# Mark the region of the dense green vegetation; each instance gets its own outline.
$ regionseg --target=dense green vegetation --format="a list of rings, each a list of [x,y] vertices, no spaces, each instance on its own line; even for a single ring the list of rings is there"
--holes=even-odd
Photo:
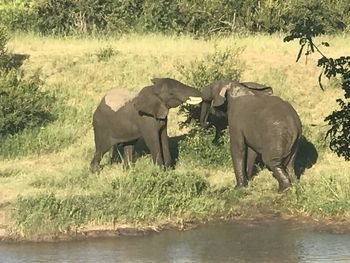
[[[303,15],[316,12],[316,16],[324,19],[326,33],[337,31],[349,30],[350,7],[347,0],[263,0],[232,0],[228,1],[210,0],[131,0],[125,1],[119,0],[5,0],[0,3],[0,22],[4,23],[12,30],[34,31],[46,34],[83,34],[88,33],[99,34],[103,33],[114,34],[129,32],[154,32],[196,34],[204,35],[220,33],[241,32],[264,32],[271,33],[281,31],[289,31]]]

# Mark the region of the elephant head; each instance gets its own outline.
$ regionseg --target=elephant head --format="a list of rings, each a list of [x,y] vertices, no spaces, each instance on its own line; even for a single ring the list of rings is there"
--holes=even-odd
[[[229,96],[232,98],[243,96],[266,95],[272,95],[273,92],[272,88],[264,85],[253,82],[245,82],[241,83],[237,81],[233,80],[220,80],[214,82],[202,90],[202,97],[203,101],[201,106],[200,123],[202,127],[209,127],[207,122],[209,113],[211,113],[216,116],[225,118],[225,122],[227,123],[227,97]]]
[[[199,104],[202,100],[201,96],[201,92],[197,89],[188,86],[176,80],[168,78],[153,78],[152,81],[153,85],[143,88],[140,92],[136,97],[134,101],[134,106],[140,113],[152,116],[158,119],[164,119],[167,117],[169,109],[176,107],[183,103],[195,104]]]

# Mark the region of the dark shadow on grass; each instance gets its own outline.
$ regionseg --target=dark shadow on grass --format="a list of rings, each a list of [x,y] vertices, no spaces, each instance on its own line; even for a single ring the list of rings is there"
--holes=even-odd
[[[172,160],[172,165],[170,166],[175,167],[176,164],[179,156],[179,150],[178,148],[179,142],[187,137],[187,135],[181,135],[179,136],[169,137],[169,148]],[[146,155],[150,155],[150,152],[143,139],[144,138],[139,138],[135,145],[134,154],[134,161],[138,160],[137,159]],[[111,164],[112,163],[121,163],[123,160],[123,149],[122,145],[115,145],[112,150]]]
[[[17,176],[20,172],[20,170],[9,168],[11,169],[7,169],[0,171],[0,178],[4,178],[13,177]]]
[[[303,136],[302,136],[294,165],[295,173],[296,177],[299,179],[306,169],[308,169],[312,167],[317,161],[318,157],[318,153],[314,145]],[[258,172],[264,168],[265,168],[265,166],[263,162],[260,154],[259,154],[256,159],[254,167],[252,176],[256,176]]]
[[[299,146],[299,147],[295,162],[295,173],[298,179],[300,179],[301,175],[303,174],[305,170],[311,168],[317,161],[318,157],[318,153],[314,145],[303,136],[302,137]]]
[[[30,57],[30,55],[26,54],[11,54],[10,63],[10,67],[16,69],[20,68],[23,64],[24,61]]]

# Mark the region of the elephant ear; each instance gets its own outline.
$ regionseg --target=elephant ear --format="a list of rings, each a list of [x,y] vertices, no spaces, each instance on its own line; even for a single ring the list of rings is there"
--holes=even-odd
[[[237,82],[233,83],[232,83],[228,93],[229,96],[234,98],[242,96],[253,95],[255,95],[255,93],[247,87],[246,86],[241,84]]]
[[[212,102],[212,106],[215,107],[221,106],[226,100],[226,96],[228,91],[232,89],[235,85],[240,85],[240,83],[238,81],[234,80],[220,80],[216,82],[215,82],[211,85],[212,87],[212,98],[213,96]]]
[[[240,83],[245,86],[255,93],[255,94],[268,95],[273,95],[273,89],[271,87],[261,84],[253,82],[242,82],[244,83]]]
[[[169,110],[168,109],[163,101],[152,91],[151,87],[146,87],[138,94],[134,100],[134,106],[137,111],[142,114],[152,116],[155,118],[160,119],[166,119]]]
[[[229,88],[230,88],[230,84],[226,84],[226,85],[219,87],[221,88],[215,91],[213,95],[212,106],[215,107],[221,106],[226,100],[226,93]]]

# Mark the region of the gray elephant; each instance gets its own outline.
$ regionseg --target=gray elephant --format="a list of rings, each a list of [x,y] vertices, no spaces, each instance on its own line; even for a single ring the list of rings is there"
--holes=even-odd
[[[214,126],[216,132],[214,142],[218,141],[222,134],[222,131],[227,128],[228,124],[227,113],[227,100],[222,105],[214,107],[213,108],[211,104],[214,98],[214,96],[218,96],[222,86],[232,80],[221,80],[215,82],[208,86],[202,89],[202,94],[203,102],[201,108],[200,123],[203,128],[207,128],[210,126]],[[273,91],[271,87],[261,84],[253,82],[241,82],[241,84],[249,88],[250,92],[255,94],[268,95],[272,95]],[[255,158],[252,162],[252,165],[254,165]]]
[[[167,117],[170,108],[174,108],[185,102],[192,104],[198,104],[202,101],[200,91],[173,79],[167,78],[156,78],[152,79],[153,85],[145,87],[137,94],[126,90],[118,89],[111,90],[105,95],[95,111],[93,115],[93,123],[95,144],[96,150],[90,166],[91,171],[98,171],[100,162],[103,156],[113,145],[120,144],[123,146],[123,153],[124,165],[128,166],[132,159],[134,146],[138,138],[143,137],[145,142],[151,153],[153,162],[161,166],[171,166],[171,159],[167,131]]]
[[[230,136],[230,147],[237,187],[245,186],[251,178],[253,167],[257,154],[261,154],[262,159],[265,164],[272,172],[279,184],[279,191],[283,191],[291,185],[294,172],[294,163],[298,146],[301,136],[302,131],[299,116],[289,103],[276,96],[272,96],[272,89],[259,84],[249,85],[232,80],[222,80],[213,83],[202,90],[203,103],[202,101],[200,121],[202,126],[207,126],[207,119],[210,111],[222,113],[227,112],[228,123]]]

